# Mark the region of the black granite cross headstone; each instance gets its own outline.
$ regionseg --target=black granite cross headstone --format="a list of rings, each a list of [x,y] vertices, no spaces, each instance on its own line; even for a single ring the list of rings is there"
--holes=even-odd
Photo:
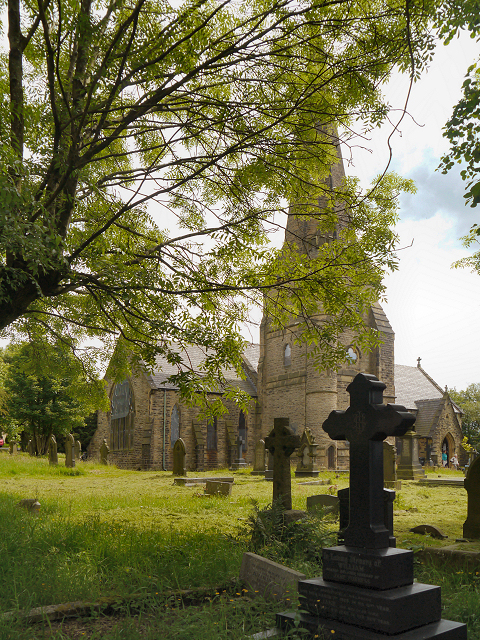
[[[345,411],[333,411],[323,425],[323,429],[333,440],[348,440],[350,444],[350,503],[349,524],[344,533],[345,546],[380,549],[389,547],[389,531],[385,525],[383,487],[383,440],[390,436],[401,436],[413,426],[416,418],[401,405],[383,404],[383,391],[387,386],[371,374],[359,373],[347,388],[350,395],[350,407]]]
[[[285,510],[292,510],[291,488],[290,457],[296,448],[300,446],[300,437],[293,434],[289,427],[289,418],[276,418],[274,421],[274,428],[265,439],[265,446],[273,454],[273,502],[281,497]]]

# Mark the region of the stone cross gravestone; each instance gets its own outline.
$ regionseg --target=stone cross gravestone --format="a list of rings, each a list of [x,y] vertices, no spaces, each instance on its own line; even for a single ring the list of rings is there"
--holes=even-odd
[[[467,492],[467,518],[463,526],[463,537],[471,539],[480,539],[480,457],[477,457],[469,466],[464,482],[464,486]]]
[[[243,447],[244,441],[238,434],[235,439],[235,453],[236,457],[235,460],[231,466],[231,469],[234,470],[242,469],[248,467],[243,457]]]
[[[173,475],[182,476],[186,476],[186,449],[185,444],[182,438],[178,438],[175,442],[173,449]]]
[[[100,463],[106,465],[108,465],[108,457],[110,450],[107,444],[106,439],[104,439],[102,444],[100,448]]]
[[[425,473],[419,461],[418,442],[418,437],[414,430],[408,430],[401,439],[402,444],[401,451],[398,462],[397,473],[397,478],[407,480],[416,480],[425,477]]]
[[[293,434],[289,427],[289,418],[274,418],[274,428],[265,439],[265,444],[267,448],[273,455],[273,502],[281,498],[285,511],[292,510],[291,485],[290,457],[294,451],[300,444],[300,437]]]
[[[74,438],[72,434],[68,434],[65,443],[65,453],[66,451],[65,466],[71,468],[75,467],[75,443]]]
[[[55,437],[52,433],[48,441],[48,454],[49,464],[53,466],[58,464],[57,442]]]
[[[397,640],[467,640],[466,625],[441,619],[440,587],[413,582],[413,551],[390,547],[390,533],[384,517],[383,458],[382,442],[387,436],[401,435],[413,425],[415,418],[401,406],[383,404],[383,390],[387,387],[371,374],[358,374],[346,390],[350,393],[350,407],[345,411],[333,411],[323,425],[324,430],[335,440],[349,439],[350,448],[349,524],[344,533],[345,545],[323,549],[323,577],[300,581],[298,587],[302,609],[309,613],[289,612],[277,613],[277,624],[283,631],[297,626],[315,636],[338,638],[342,640],[383,640],[390,638]]]
[[[253,469],[251,473],[253,475],[265,475],[266,465],[265,461],[266,455],[266,449],[264,440],[260,439],[256,444],[255,448],[254,459],[254,464]]]

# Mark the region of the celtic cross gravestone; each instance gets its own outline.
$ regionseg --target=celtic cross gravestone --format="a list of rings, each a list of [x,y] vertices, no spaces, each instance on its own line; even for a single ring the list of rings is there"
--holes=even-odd
[[[428,640],[467,640],[467,625],[441,619],[440,587],[413,582],[413,551],[394,548],[391,542],[393,522],[385,522],[383,478],[383,440],[389,436],[400,436],[413,426],[415,419],[403,406],[383,404],[383,391],[386,386],[371,374],[358,374],[346,390],[350,393],[350,407],[345,411],[333,411],[323,425],[324,430],[334,439],[350,441],[350,455],[349,524],[344,533],[345,545],[323,549],[323,577],[299,581],[298,588],[302,610],[308,613],[288,612],[277,614],[277,626],[284,630],[296,627],[315,637],[335,637],[344,640]],[[393,499],[395,491],[389,491],[388,496]]]
[[[273,502],[281,498],[285,510],[292,510],[290,458],[294,450],[300,446],[300,437],[293,434],[289,427],[289,418],[274,418],[274,428],[265,439],[265,446],[273,456]]]

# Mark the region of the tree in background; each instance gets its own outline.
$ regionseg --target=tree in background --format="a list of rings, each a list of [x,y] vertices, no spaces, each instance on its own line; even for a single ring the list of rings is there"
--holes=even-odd
[[[418,78],[431,57],[434,37],[428,25],[440,2],[343,0],[212,1],[122,0],[39,0],[7,0],[8,51],[0,60],[0,324],[6,333],[29,335],[41,332],[61,339],[73,347],[100,338],[103,343],[92,356],[109,360],[114,346],[118,344],[111,370],[127,371],[130,356],[151,366],[158,352],[175,365],[180,357],[171,342],[200,345],[206,351],[200,378],[193,370],[179,373],[175,380],[185,399],[200,399],[203,392],[224,379],[221,367],[233,365],[240,371],[244,343],[238,327],[248,318],[248,307],[281,290],[278,314],[299,315],[314,298],[327,309],[324,324],[306,337],[326,355],[320,366],[329,366],[345,358],[337,337],[350,327],[357,329],[360,343],[371,346],[378,338],[364,327],[363,314],[371,301],[383,297],[382,272],[395,267],[393,223],[399,191],[412,185],[392,176],[364,194],[356,181],[348,179],[337,193],[330,188],[328,177],[338,141],[332,131],[337,127],[346,146],[353,126],[363,133],[387,119],[390,108],[382,96],[381,86],[395,68]],[[288,267],[275,259],[279,254],[268,246],[268,233],[283,223],[279,211],[289,215],[288,203],[295,203],[297,215],[317,216],[322,236],[328,231],[333,240],[307,261],[293,252]],[[348,209],[349,230],[333,238],[338,217]],[[327,215],[317,206],[320,197],[327,202]],[[230,389],[231,398],[239,399],[238,390]]]
[[[52,434],[61,439],[67,434],[81,430],[85,423],[85,419],[102,401],[102,383],[85,382],[80,362],[69,352],[57,346],[53,346],[47,343],[41,344],[25,343],[8,347],[3,354],[3,360],[7,367],[3,380],[2,394],[3,400],[0,427],[12,439],[23,433],[27,439],[32,438],[37,456],[46,453],[48,439]]]
[[[449,394],[452,399],[462,410],[464,414],[462,420],[462,429],[464,436],[466,436],[469,444],[473,446],[477,451],[480,450],[480,384],[475,383],[471,384],[463,391],[449,390]]]

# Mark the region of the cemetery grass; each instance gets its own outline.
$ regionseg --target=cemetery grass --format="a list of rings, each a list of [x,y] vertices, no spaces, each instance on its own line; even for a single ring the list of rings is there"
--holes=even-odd
[[[0,607],[3,612],[80,600],[91,602],[106,596],[117,596],[114,615],[97,614],[96,619],[28,626],[21,622],[0,625],[0,640],[43,637],[74,638],[153,638],[162,625],[170,630],[166,638],[242,638],[274,624],[274,613],[286,606],[267,604],[243,592],[237,580],[242,556],[247,547],[246,538],[239,535],[239,528],[246,525],[252,513],[252,498],[263,508],[271,501],[272,485],[246,472],[217,471],[207,475],[235,475],[235,484],[231,498],[204,497],[201,487],[175,487],[170,472],[144,472],[128,471],[88,463],[78,463],[74,470],[48,466],[48,461],[21,455],[13,457],[0,454],[0,504],[2,576],[0,583]],[[466,513],[466,491],[453,487],[422,487],[414,483],[403,482],[395,504],[395,521],[398,546],[418,548],[423,546],[452,544],[461,535]],[[433,569],[419,567],[421,581],[442,584],[446,617],[469,622],[469,638],[480,638],[475,616],[480,607],[476,584],[479,576],[455,571],[442,573],[442,583]],[[293,509],[305,509],[306,496],[336,491],[349,483],[346,474],[337,479],[327,472],[319,477],[331,482],[325,485],[303,485],[292,479]],[[277,559],[311,577],[320,573],[318,564],[303,553]],[[426,523],[436,525],[450,537],[444,542],[409,533],[410,527]],[[187,607],[171,593],[186,589],[202,589],[201,601]],[[41,513],[37,516],[15,506],[22,498],[37,498],[41,504]],[[204,635],[191,630],[199,625],[206,631]],[[331,521],[326,525],[334,531],[339,525]],[[468,591],[471,601],[457,595]],[[271,559],[276,549],[269,548],[266,553]]]

